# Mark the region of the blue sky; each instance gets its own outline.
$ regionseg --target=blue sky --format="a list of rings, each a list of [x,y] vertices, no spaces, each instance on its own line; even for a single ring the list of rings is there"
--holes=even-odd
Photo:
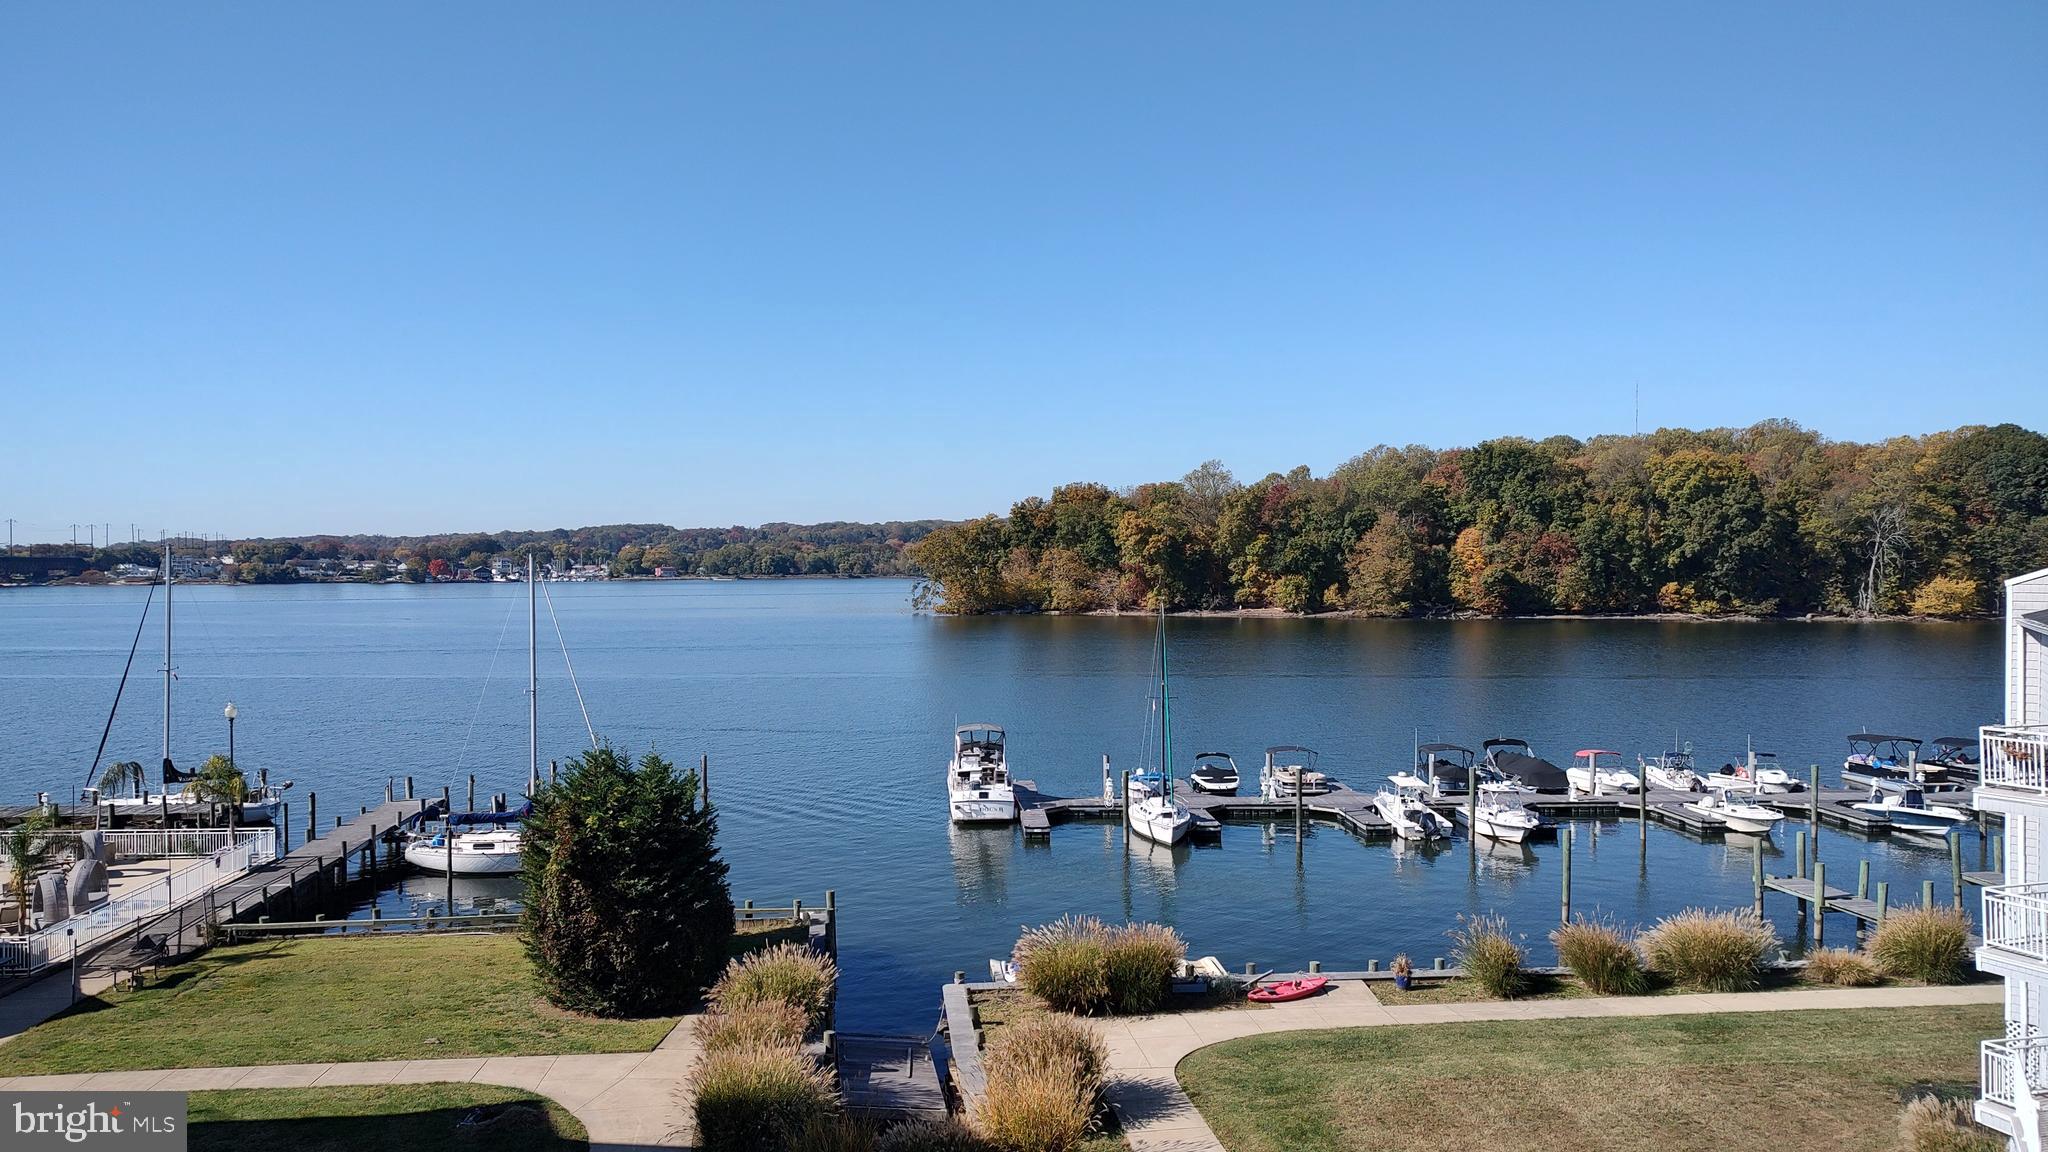
[[[25,537],[62,538],[73,520],[244,534],[521,528],[624,521],[688,524],[975,515],[1073,478],[1136,483],[1219,457],[1246,478],[1304,463],[1321,472],[1377,442],[1460,444],[1495,435],[1627,432],[1638,385],[1644,428],[1790,418],[1857,440],[2001,420],[2048,426],[2048,8],[2024,4],[981,5],[9,4],[0,24],[0,510]]]

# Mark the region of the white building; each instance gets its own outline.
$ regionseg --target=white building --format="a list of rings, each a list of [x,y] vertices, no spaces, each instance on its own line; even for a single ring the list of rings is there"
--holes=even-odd
[[[2043,1103],[2048,1100],[2048,835],[2048,681],[2048,568],[2006,582],[2005,724],[1981,729],[1981,782],[1976,794],[1978,808],[2003,815],[2006,847],[2004,884],[1983,891],[1983,944],[1978,953],[1978,967],[2006,979],[2005,1036],[1982,1044],[1981,1095],[1975,1109],[1978,1121],[2011,1137],[2019,1152],[2043,1152]]]

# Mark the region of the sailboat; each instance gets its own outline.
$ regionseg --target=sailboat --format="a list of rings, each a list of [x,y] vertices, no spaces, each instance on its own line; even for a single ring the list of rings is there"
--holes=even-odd
[[[1170,703],[1165,625],[1165,608],[1162,600],[1159,618],[1158,650],[1160,738],[1159,765],[1157,772],[1139,774],[1131,778],[1127,807],[1127,819],[1130,830],[1139,837],[1159,844],[1172,845],[1184,838],[1193,822],[1193,815],[1175,794],[1170,735]]]
[[[507,875],[519,872],[524,842],[516,824],[527,814],[530,804],[515,812],[446,814],[442,831],[416,835],[408,840],[402,852],[408,863],[423,870],[452,875]],[[529,785],[538,782],[537,673],[537,613],[535,595],[537,588],[533,556],[528,552],[526,582],[529,594]],[[459,826],[490,825],[486,831],[458,832]]]
[[[152,799],[140,771],[132,780],[143,792],[139,796],[115,797],[105,795],[101,787],[86,787],[81,794],[82,801],[113,814],[158,811],[167,799],[200,775],[195,771],[176,768],[172,753],[172,704],[175,676],[172,595],[174,580],[171,543],[164,542],[161,583],[164,597],[162,754],[160,772],[162,795]],[[266,770],[250,788],[245,802],[241,804],[237,820],[276,823],[282,808],[284,791],[292,787],[290,780],[274,786],[268,782]],[[106,738],[103,733],[99,754],[95,757],[93,772],[98,770],[99,756],[104,754]],[[147,619],[148,605],[138,626],[136,641]],[[122,690],[117,690],[113,710],[118,711]],[[114,716],[110,713],[106,730],[111,732]],[[128,672],[124,669],[121,685],[125,688]],[[230,761],[233,747],[231,718]]]

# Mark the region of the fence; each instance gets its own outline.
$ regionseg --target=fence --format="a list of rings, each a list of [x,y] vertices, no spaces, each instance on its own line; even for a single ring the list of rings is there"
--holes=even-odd
[[[259,852],[268,853],[268,839],[254,837],[231,848],[224,848],[163,878],[25,936],[0,937],[0,970],[31,974],[70,959],[74,952],[83,951],[134,926],[142,920],[170,910],[246,873],[258,860]]]
[[[102,837],[107,846],[111,863],[131,862],[145,859],[210,856],[226,848],[247,845],[252,846],[251,866],[260,865],[275,858],[276,829],[266,827],[235,830],[231,833],[225,829],[120,830],[101,832]]]
[[[1982,785],[2048,795],[2048,726],[1986,726],[1980,729],[1981,764],[1980,777]]]

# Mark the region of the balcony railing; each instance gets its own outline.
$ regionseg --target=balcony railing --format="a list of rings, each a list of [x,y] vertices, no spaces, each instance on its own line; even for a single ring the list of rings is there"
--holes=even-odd
[[[2048,1036],[2025,1037],[1984,1041],[1981,1045],[1981,1092],[1983,1099],[2012,1108],[2021,1099],[2041,1092],[2048,1084]]]
[[[1983,786],[2009,789],[2039,795],[2048,795],[2048,725],[2027,726],[1985,726],[1980,729],[1981,782]]]
[[[1983,937],[1985,945],[2018,954],[2048,965],[2048,884],[2024,884],[1989,887],[1982,891]]]

